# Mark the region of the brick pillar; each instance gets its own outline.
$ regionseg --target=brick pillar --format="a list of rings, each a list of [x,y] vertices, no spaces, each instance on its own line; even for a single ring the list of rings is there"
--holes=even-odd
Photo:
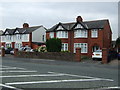
[[[1,50],[1,56],[4,57],[5,55],[5,49],[3,47]]]
[[[18,49],[16,47],[14,50],[14,56],[17,56],[17,53]]]
[[[81,60],[81,48],[76,48],[75,60],[80,62]]]
[[[108,62],[108,50],[106,48],[102,48],[102,63],[105,64]]]

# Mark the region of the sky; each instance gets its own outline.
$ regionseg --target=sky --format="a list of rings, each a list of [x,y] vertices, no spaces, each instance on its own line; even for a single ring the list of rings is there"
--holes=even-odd
[[[118,2],[1,2],[0,5],[0,30],[4,30],[7,28],[11,28],[22,27],[23,22],[24,23],[28,23],[30,27],[31,26],[37,26],[42,25],[48,29],[52,27],[54,25],[60,22],[65,23],[71,22],[75,22],[77,16],[82,16],[83,20],[84,21],[88,21],[105,19],[109,19],[110,25],[111,25],[111,29],[113,33],[113,35],[112,39],[115,40],[118,36]]]

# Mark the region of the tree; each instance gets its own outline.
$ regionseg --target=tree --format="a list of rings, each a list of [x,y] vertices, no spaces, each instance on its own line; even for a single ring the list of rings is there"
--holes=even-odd
[[[120,44],[120,37],[118,37],[116,41],[116,45],[119,46]]]
[[[116,41],[116,45],[118,49],[118,52],[120,52],[120,37],[118,37]]]
[[[60,39],[56,38],[51,38],[50,40],[49,38],[46,42],[47,51],[50,52],[60,52],[61,50],[62,43]]]

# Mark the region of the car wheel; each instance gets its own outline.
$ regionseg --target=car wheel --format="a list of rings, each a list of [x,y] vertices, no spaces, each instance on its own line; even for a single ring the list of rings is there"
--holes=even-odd
[[[93,60],[96,60],[94,57]]]

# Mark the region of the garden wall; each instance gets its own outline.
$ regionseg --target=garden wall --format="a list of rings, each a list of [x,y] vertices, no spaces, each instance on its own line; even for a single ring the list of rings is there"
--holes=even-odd
[[[25,52],[17,51],[15,56],[17,57],[28,58],[33,58],[46,59],[60,60],[72,61],[75,61],[76,59],[75,58],[75,54],[74,53],[62,52]]]

